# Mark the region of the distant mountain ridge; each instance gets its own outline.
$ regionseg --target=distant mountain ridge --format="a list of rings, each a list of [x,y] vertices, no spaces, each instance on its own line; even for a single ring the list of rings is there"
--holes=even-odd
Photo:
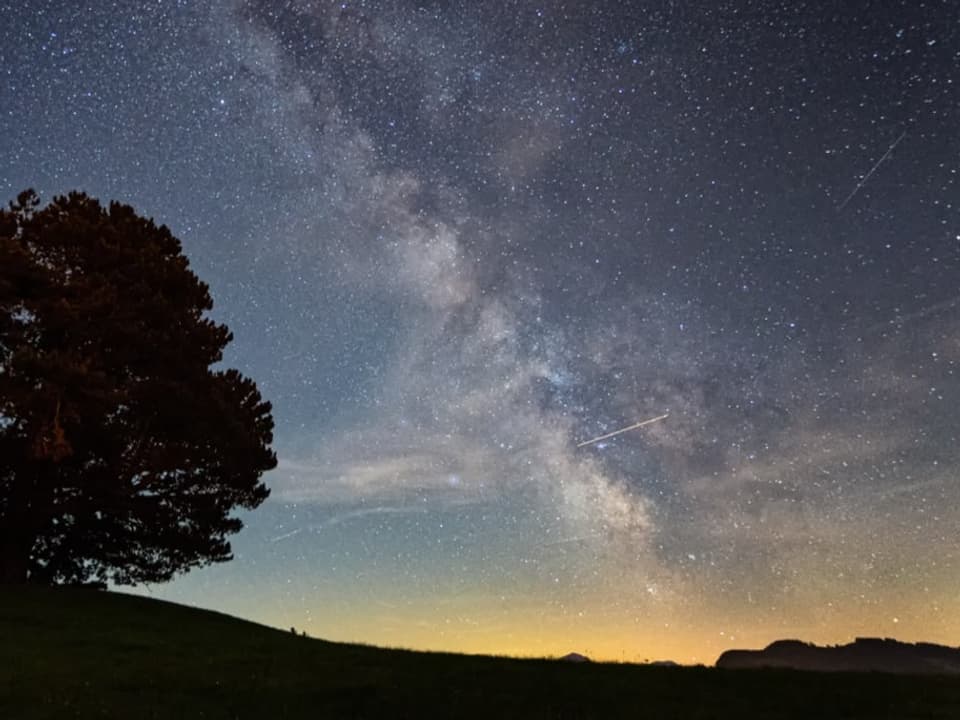
[[[931,643],[907,643],[888,638],[856,638],[854,642],[846,645],[822,647],[796,640],[777,640],[762,650],[727,650],[716,661],[717,668],[739,669],[772,667],[816,671],[873,671],[904,674],[960,674],[960,649]]]

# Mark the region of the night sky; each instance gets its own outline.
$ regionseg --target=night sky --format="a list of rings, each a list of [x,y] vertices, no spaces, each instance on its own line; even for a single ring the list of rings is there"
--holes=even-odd
[[[75,189],[125,202],[171,228],[215,299],[214,317],[235,331],[225,361],[253,377],[274,408],[279,466],[265,478],[273,494],[233,540],[236,560],[142,591],[327,638],[406,647],[530,655],[582,652],[595,658],[712,663],[723,648],[762,646],[779,637],[838,644],[861,634],[960,645],[960,4],[953,0],[582,2],[349,2],[252,0],[64,2],[0,2],[0,201],[33,186],[44,199]],[[576,443],[662,413],[669,418],[591,446]]]

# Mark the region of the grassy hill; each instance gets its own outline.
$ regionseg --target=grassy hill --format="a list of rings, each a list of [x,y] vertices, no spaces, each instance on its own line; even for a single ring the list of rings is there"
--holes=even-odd
[[[369,717],[402,718],[616,718],[960,718],[960,682],[957,678],[675,668],[591,663],[579,664],[386,650],[312,640],[226,616],[142,597],[80,589],[0,588],[0,718],[346,718]]]

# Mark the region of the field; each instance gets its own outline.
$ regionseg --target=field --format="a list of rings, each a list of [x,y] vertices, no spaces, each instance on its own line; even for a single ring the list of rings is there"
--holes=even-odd
[[[806,673],[787,671],[724,671],[711,668],[679,668],[513,659],[388,650],[309,639],[223,615],[136,596],[80,589],[0,588],[0,719],[65,718],[426,718],[685,718],[960,718],[960,678]]]

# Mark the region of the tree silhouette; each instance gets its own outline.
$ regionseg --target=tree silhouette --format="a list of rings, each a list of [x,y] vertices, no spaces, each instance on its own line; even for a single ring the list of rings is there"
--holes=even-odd
[[[190,270],[179,241],[167,229],[137,215],[131,207],[112,202],[107,210],[86,194],[72,193],[42,208],[34,191],[25,191],[0,214],[0,583],[131,583],[167,580],[180,571],[232,558],[226,537],[243,526],[232,510],[257,507],[270,493],[259,477],[277,464],[271,448],[273,423],[270,404],[263,401],[253,381],[234,370],[212,370],[232,336],[227,328],[204,316],[213,306],[207,287]]]

